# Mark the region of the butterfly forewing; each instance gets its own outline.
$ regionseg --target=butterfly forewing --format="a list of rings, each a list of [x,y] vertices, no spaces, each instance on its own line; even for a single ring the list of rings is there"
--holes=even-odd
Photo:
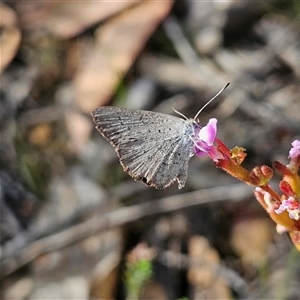
[[[177,180],[179,188],[184,187],[187,176],[188,162],[190,158],[193,142],[191,138],[194,134],[192,121],[186,120],[173,116],[155,112],[115,107],[101,107],[93,110],[92,115],[97,128],[100,132],[115,148],[124,169],[127,172],[135,179],[157,188],[164,188],[170,185],[173,181]]]

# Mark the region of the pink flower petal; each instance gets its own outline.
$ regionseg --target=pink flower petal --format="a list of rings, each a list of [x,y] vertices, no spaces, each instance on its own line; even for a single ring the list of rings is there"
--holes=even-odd
[[[217,119],[213,118],[211,119],[210,119],[207,125],[201,128],[198,136],[200,140],[207,144],[209,146],[211,146],[214,142],[216,137],[217,131]]]
[[[289,158],[294,159],[292,160],[296,160],[300,155],[300,140],[296,140],[291,143],[293,147],[290,149],[289,154]]]

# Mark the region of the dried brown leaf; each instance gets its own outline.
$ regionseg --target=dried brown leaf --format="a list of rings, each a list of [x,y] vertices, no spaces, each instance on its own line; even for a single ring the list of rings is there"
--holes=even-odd
[[[73,152],[78,154],[82,153],[82,152],[88,141],[92,127],[90,120],[81,114],[77,112],[73,111],[70,111],[66,113],[66,119],[65,119],[68,132],[69,136],[69,143],[71,148]]]
[[[189,269],[188,273],[188,277],[190,282],[194,287],[195,291],[195,296],[202,293],[206,295],[205,299],[232,299],[231,293],[229,288],[225,280],[218,274],[213,266],[215,266],[221,263],[219,256],[216,250],[212,248],[206,238],[199,236],[193,236],[189,241],[188,248],[189,258],[204,262],[203,265],[192,265]]]
[[[0,21],[1,31],[0,46],[1,50],[0,65],[0,74],[4,70],[14,57],[19,47],[21,39],[21,35],[20,31],[17,27],[17,17],[14,11],[10,8],[4,4],[0,3],[0,17],[1,15]]]
[[[35,29],[37,28],[52,32],[53,34],[62,38],[70,38],[75,36],[94,24],[115,14],[128,7],[140,2],[140,0],[124,1],[55,1],[51,2],[40,0],[33,3],[29,1],[21,1],[16,3],[16,8],[19,12],[21,16],[21,21],[26,28]]]
[[[170,10],[172,1],[168,1],[158,2],[146,1],[125,11],[106,22],[104,26],[100,26],[97,32],[95,46],[81,70],[76,76],[74,81],[77,94],[77,105],[85,112],[89,112],[96,107],[107,103],[114,92],[117,85],[120,80],[132,65],[134,61],[157,26]]]
[[[232,228],[231,245],[240,256],[242,260],[245,264],[254,266],[258,266],[262,264],[266,261],[268,253],[267,250],[273,238],[274,229],[270,220],[266,218],[244,218],[236,222]]]

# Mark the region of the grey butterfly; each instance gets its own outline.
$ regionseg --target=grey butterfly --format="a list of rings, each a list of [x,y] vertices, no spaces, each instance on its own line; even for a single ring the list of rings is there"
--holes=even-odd
[[[194,126],[199,126],[197,123],[190,120],[186,120],[170,115],[155,112],[115,107],[100,107],[92,111],[92,116],[97,128],[104,137],[114,146],[124,170],[136,180],[141,181],[148,185],[158,188],[166,188],[177,179],[179,188],[184,187],[187,178],[188,162],[193,153],[192,149],[195,142],[190,138],[194,136]]]
[[[191,157],[194,153],[195,137],[198,133],[201,127],[196,120],[200,112],[228,86],[228,83],[224,88],[203,107],[197,114],[194,119],[183,119],[175,116],[149,111],[108,106],[99,107],[92,111],[92,116],[98,130],[112,145],[115,149],[125,172],[135,179],[155,188],[160,189],[170,186],[176,179],[178,183],[178,188],[184,187],[187,179],[188,167],[188,163]]]

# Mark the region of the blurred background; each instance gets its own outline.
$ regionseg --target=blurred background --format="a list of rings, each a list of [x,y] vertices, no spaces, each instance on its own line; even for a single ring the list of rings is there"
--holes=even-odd
[[[190,118],[227,83],[232,82],[225,92],[201,113],[200,120],[204,125],[211,116],[218,118],[218,137],[230,148],[237,145],[246,149],[248,155],[243,165],[248,169],[277,160],[286,164],[291,142],[300,138],[300,2],[296,0],[284,1],[194,1],[190,0],[140,1],[2,1],[0,5],[1,24],[0,157],[1,288],[3,299],[300,299],[300,256],[287,237],[276,233],[275,225],[254,198],[252,189],[212,165],[211,159],[195,157],[190,160],[187,185],[179,191],[176,184],[164,190],[156,190],[133,180],[122,170],[114,150],[94,128],[90,113],[92,109],[104,105],[114,105],[174,114],[173,107]],[[274,175],[275,184],[281,179]]]

